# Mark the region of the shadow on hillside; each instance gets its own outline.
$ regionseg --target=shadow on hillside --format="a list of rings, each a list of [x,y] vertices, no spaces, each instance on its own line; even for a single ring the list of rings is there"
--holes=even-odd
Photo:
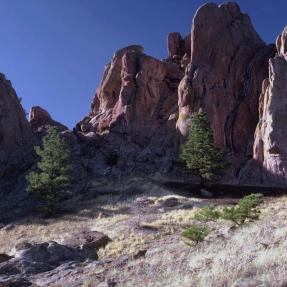
[[[126,179],[124,177],[118,181],[123,189],[117,188],[117,181],[114,182],[115,189],[109,188],[105,188],[104,180],[102,186],[80,193],[68,200],[59,202],[63,212],[56,215],[54,218],[69,217],[71,221],[82,220],[83,217],[89,218],[110,217],[118,215],[128,215],[135,214],[142,209],[134,203],[137,197],[159,197],[167,195],[178,195],[190,198],[202,198],[199,191],[199,186],[183,178],[166,178],[165,180],[157,181],[146,178],[134,182],[125,186],[123,183]],[[208,190],[213,193],[214,197],[208,201],[216,202],[218,198],[226,200],[221,202],[233,203],[232,199],[237,199],[249,194],[259,192],[268,197],[281,196],[287,194],[287,189],[282,187],[275,187],[274,183],[286,183],[286,178],[277,176],[259,168],[257,164],[251,164],[245,173],[245,177],[242,185],[234,185],[214,184],[209,186]],[[2,194],[0,205],[0,223],[9,224],[25,224],[27,221],[43,223],[45,219],[42,220],[38,213],[32,210],[33,202],[25,194],[18,195],[16,189],[7,194],[7,198]],[[145,180],[149,185],[144,187]],[[260,178],[258,182],[253,180]],[[154,209],[150,212],[156,212]]]

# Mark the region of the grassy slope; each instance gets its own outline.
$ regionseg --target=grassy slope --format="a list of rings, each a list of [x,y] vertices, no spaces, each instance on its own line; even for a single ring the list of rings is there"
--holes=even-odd
[[[58,286],[71,286],[71,282],[77,286],[100,286],[100,283],[109,280],[115,280],[121,286],[262,286],[287,286],[287,230],[286,226],[287,212],[286,206],[287,198],[279,198],[266,201],[262,204],[262,214],[260,220],[240,228],[233,228],[231,222],[221,221],[214,223],[208,223],[211,231],[206,240],[195,247],[191,248],[187,246],[182,242],[180,234],[183,229],[194,222],[192,218],[194,212],[200,207],[206,204],[221,204],[217,201],[202,200],[175,195],[171,191],[156,185],[150,184],[146,189],[145,197],[149,199],[148,204],[138,204],[136,199],[142,195],[130,195],[126,196],[122,194],[102,195],[90,200],[76,203],[74,208],[78,209],[78,213],[48,220],[32,219],[26,219],[19,223],[12,230],[0,230],[0,252],[11,252],[16,243],[23,241],[43,242],[49,240],[55,240],[60,242],[73,232],[85,228],[102,231],[114,240],[103,250],[99,252],[100,259],[111,258],[113,263],[122,255],[128,255],[129,259],[122,264],[116,265],[112,263],[101,266],[96,266],[92,264],[84,264],[84,268],[60,282]],[[163,207],[163,202],[170,196],[178,198],[179,203],[173,207]],[[142,249],[148,250],[145,256],[133,260],[133,254]],[[40,282],[36,277],[35,282]]]

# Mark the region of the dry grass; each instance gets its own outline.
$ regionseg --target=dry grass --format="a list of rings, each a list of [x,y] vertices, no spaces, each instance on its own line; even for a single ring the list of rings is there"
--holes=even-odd
[[[183,229],[194,222],[193,217],[199,207],[210,202],[179,196],[153,185],[147,185],[148,192],[144,194],[150,201],[151,209],[146,213],[133,207],[139,194],[133,194],[123,198],[123,194],[103,195],[83,203],[77,214],[43,221],[32,219],[23,221],[10,231],[0,230],[0,252],[10,252],[17,243],[23,241],[41,242],[49,240],[55,240],[60,242],[74,232],[81,229],[99,230],[107,234],[113,241],[108,244],[105,249],[99,251],[99,258],[117,258],[122,255],[130,255],[139,250],[147,249],[145,257],[129,260],[125,265],[118,267],[99,267],[87,265],[84,272],[85,278],[79,286],[93,287],[103,280],[114,278],[118,282],[117,286],[160,287],[164,286],[175,287],[206,287],[211,286],[215,287],[274,286],[287,286],[287,230],[286,226],[287,214],[287,197],[274,199],[261,205],[262,213],[259,221],[251,223],[239,228],[233,228],[232,223],[223,220],[208,223],[211,232],[202,243],[192,248],[184,244],[180,235]],[[173,207],[162,208],[162,203],[170,196],[177,197],[179,204]],[[71,277],[65,286],[69,286],[69,282],[73,282],[75,278]],[[99,217],[100,213],[107,216]],[[188,204],[194,208],[187,208]]]

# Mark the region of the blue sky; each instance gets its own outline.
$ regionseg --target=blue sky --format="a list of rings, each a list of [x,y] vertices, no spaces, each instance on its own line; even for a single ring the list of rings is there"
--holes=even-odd
[[[105,65],[116,50],[131,44],[139,44],[144,47],[146,53],[159,58],[167,57],[166,38],[169,32],[178,31],[185,35],[190,31],[192,19],[196,9],[208,1],[192,0],[24,0],[0,0],[0,72],[4,73],[11,81],[19,97],[23,98],[24,108],[28,111],[31,106],[39,105],[48,110],[53,118],[71,127],[90,111],[90,103],[101,78]],[[287,0],[242,0],[237,2],[243,11],[250,15],[256,29],[263,39],[268,43],[274,42],[276,37],[287,23],[286,13],[287,9]],[[213,1],[219,3],[225,1]]]

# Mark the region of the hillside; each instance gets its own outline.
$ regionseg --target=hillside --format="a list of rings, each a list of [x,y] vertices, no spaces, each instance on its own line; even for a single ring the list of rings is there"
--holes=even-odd
[[[223,206],[235,204],[237,199],[226,198],[222,199],[203,199],[178,195],[178,191],[163,186],[157,182],[135,177],[126,179],[126,186],[121,185],[116,181],[107,185],[107,182],[99,183],[89,191],[92,197],[65,203],[75,212],[57,218],[44,220],[31,217],[21,220],[13,225],[0,229],[1,252],[9,253],[15,251],[15,246],[26,241],[32,243],[41,243],[53,240],[61,243],[72,234],[86,230],[98,230],[109,236],[112,241],[98,251],[98,261],[74,262],[66,263],[51,271],[38,274],[26,274],[7,276],[20,284],[16,286],[23,286],[23,277],[39,286],[153,286],[275,286],[286,286],[286,258],[285,254],[287,230],[285,225],[287,214],[285,197],[274,198],[266,197],[260,207],[261,213],[259,221],[248,223],[241,227],[236,227],[229,221],[208,222],[210,233],[203,242],[192,248],[184,243],[181,233],[185,228],[196,222],[193,218],[195,212],[200,208],[207,205]],[[99,195],[99,190],[111,190],[114,185],[117,192],[103,192]],[[1,279],[5,278],[1,265],[0,269]],[[139,184],[142,190],[134,190]],[[24,264],[19,270],[25,270]],[[18,273],[11,269],[12,274]],[[41,268],[39,264],[36,270]]]

